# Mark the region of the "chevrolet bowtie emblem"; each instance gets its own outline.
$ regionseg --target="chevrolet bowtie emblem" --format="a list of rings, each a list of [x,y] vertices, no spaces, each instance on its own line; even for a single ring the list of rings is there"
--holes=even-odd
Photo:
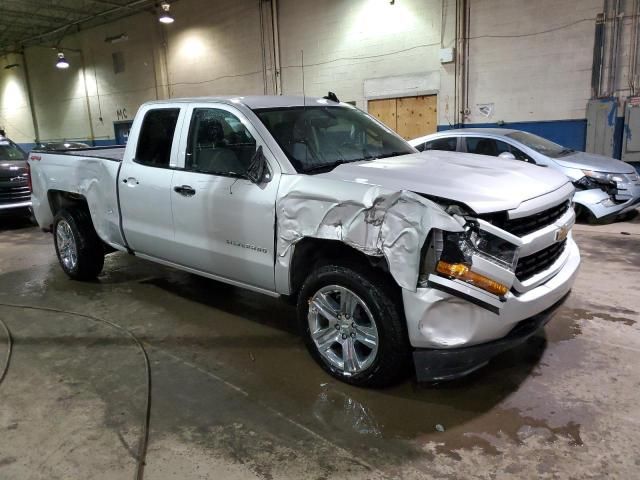
[[[570,230],[569,226],[566,225],[557,230],[555,236],[555,241],[558,242],[564,241],[567,237]]]

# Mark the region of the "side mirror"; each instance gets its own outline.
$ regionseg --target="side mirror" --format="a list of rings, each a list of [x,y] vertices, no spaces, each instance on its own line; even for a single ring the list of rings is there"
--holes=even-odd
[[[499,153],[498,157],[503,159],[510,160],[515,160],[516,158],[512,153],[508,152],[504,152],[500,154]]]
[[[259,184],[270,181],[270,175],[267,163],[265,155],[264,157],[262,146],[259,146],[252,158],[250,163],[246,171],[247,178],[254,184]]]

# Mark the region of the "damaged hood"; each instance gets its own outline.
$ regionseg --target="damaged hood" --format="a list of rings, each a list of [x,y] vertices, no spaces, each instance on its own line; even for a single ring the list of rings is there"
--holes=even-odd
[[[635,173],[635,169],[627,163],[608,157],[601,155],[583,152],[577,152],[560,158],[551,158],[552,161],[564,167],[570,168],[597,171],[597,172],[630,174]]]
[[[523,202],[549,193],[560,188],[568,182],[567,177],[551,169],[493,157],[455,152],[431,151],[422,153],[340,165],[330,172],[315,176],[378,186],[394,191],[407,190],[421,194],[434,196],[463,203],[480,214],[515,209]]]

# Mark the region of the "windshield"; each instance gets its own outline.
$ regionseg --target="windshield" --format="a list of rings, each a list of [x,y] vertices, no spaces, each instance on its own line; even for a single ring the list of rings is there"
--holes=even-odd
[[[574,152],[574,150],[562,146],[539,136],[526,132],[517,131],[517,132],[508,133],[506,136],[521,143],[543,155],[553,158],[557,158]]]
[[[258,109],[254,111],[286,154],[296,170],[301,173],[328,171],[338,165],[343,163],[415,153],[415,149],[389,129],[381,125],[360,110],[346,107],[305,107],[301,106],[271,109]]]
[[[9,140],[0,137],[0,161],[21,160],[26,160],[26,153],[20,149],[17,145]]]

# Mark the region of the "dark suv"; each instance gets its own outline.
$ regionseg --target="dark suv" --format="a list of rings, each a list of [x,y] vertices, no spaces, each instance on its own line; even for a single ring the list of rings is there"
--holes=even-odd
[[[4,132],[0,131],[0,215],[5,214],[21,214],[30,215],[31,209],[31,191],[29,175],[26,159],[27,155],[19,146],[4,136]]]

